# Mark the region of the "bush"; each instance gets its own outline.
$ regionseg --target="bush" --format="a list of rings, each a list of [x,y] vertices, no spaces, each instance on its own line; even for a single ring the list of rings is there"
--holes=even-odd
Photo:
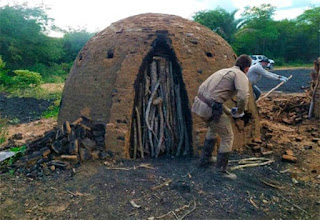
[[[42,117],[47,119],[49,118],[53,118],[57,119],[60,107],[60,102],[61,98],[59,98],[55,100],[52,105],[48,107],[47,111],[45,111],[42,115]]]
[[[42,81],[45,83],[57,83],[64,82],[66,77],[69,72],[71,67],[72,67],[73,63],[67,63],[55,64],[55,63],[49,66],[45,66],[44,64],[39,63],[30,67],[29,69],[33,71],[38,72],[40,73],[42,77]]]
[[[11,86],[17,88],[22,88],[35,87],[40,85],[41,81],[41,75],[38,73],[27,70],[17,70],[13,71],[16,75],[12,77],[12,79]]]

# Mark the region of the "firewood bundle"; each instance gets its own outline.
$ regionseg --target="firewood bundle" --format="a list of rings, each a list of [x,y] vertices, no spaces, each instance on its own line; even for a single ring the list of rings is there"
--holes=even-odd
[[[161,154],[172,155],[177,156],[189,154],[191,150],[189,128],[187,124],[188,120],[186,111],[187,107],[184,103],[188,103],[183,98],[183,91],[181,74],[179,80],[179,75],[177,70],[169,60],[163,57],[154,56],[152,62],[146,66],[145,71],[141,74],[140,79],[136,84],[136,93],[133,118],[132,122],[131,143],[132,148],[130,153],[132,158],[157,157]]]

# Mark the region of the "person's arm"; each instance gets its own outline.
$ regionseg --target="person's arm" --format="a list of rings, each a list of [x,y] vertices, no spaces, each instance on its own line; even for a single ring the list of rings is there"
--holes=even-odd
[[[270,72],[266,70],[260,65],[258,65],[256,71],[260,72],[259,73],[259,74],[267,78],[274,80],[280,80],[281,78],[281,76],[274,73]]]
[[[237,91],[237,102],[238,112],[239,114],[243,113],[246,108],[248,102],[249,92],[249,82],[247,77],[244,73],[238,74],[240,73],[236,74],[234,84],[235,82],[235,87]]]

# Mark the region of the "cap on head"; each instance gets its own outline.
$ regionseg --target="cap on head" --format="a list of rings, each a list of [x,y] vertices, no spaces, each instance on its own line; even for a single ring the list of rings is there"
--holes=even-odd
[[[269,62],[268,58],[265,57],[261,59],[260,62]]]

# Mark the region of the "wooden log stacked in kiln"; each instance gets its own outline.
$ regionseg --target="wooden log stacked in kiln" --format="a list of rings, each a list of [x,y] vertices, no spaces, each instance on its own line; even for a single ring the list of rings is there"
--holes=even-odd
[[[181,98],[181,88],[180,81],[174,77],[178,77],[174,70],[172,63],[165,57],[154,56],[152,61],[145,69],[144,74],[136,89],[136,94],[132,124],[132,136],[131,141],[133,148],[131,152],[131,156],[134,160],[138,157],[142,158],[147,157],[157,157],[162,154],[178,156],[190,154],[191,149],[187,125]]]

